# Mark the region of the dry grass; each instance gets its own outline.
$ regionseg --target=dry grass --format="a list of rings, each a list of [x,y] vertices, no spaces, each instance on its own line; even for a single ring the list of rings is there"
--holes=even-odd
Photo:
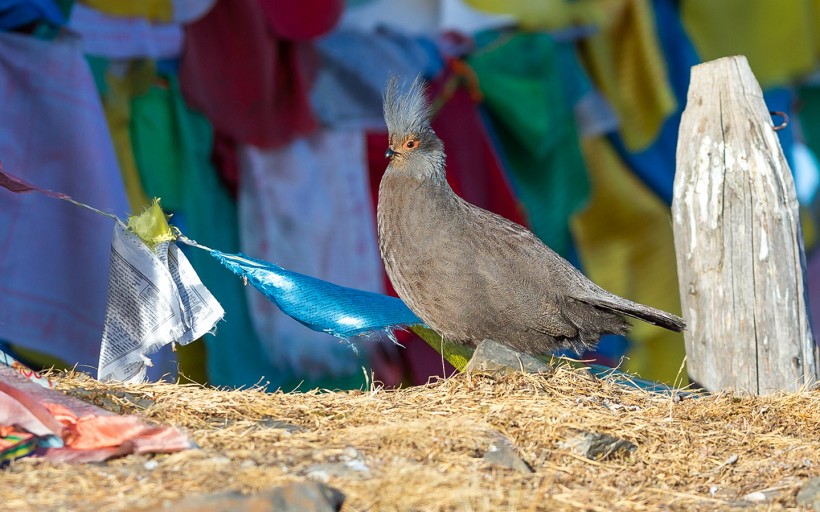
[[[221,391],[190,385],[151,384],[136,386],[107,386],[74,373],[57,376],[60,388],[74,393],[80,387],[151,420],[173,424],[186,429],[202,449],[154,457],[132,456],[102,464],[69,466],[22,459],[0,474],[4,510],[91,510],[98,512],[151,507],[186,496],[230,490],[252,493],[286,482],[303,480],[311,465],[339,461],[358,452],[371,473],[329,477],[329,483],[347,495],[344,510],[720,510],[743,506],[748,510],[780,510],[795,506],[795,495],[802,481],[820,474],[820,391],[757,397],[736,397],[729,393],[680,401],[591,379],[583,371],[561,368],[552,376],[513,375],[497,378],[463,375],[421,387],[395,391],[375,389],[368,392],[268,394],[257,391]],[[603,432],[631,441],[639,447],[633,453],[604,461],[592,461],[559,446],[575,430]],[[480,458],[497,432],[511,440],[535,471],[530,475],[491,465]],[[127,391],[134,398],[148,398],[155,403],[144,410],[111,391]],[[270,426],[270,418],[303,427],[294,432]],[[742,497],[762,490],[767,500],[753,503]]]

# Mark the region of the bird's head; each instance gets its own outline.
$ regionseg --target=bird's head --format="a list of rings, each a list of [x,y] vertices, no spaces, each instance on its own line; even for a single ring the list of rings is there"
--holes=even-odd
[[[430,124],[431,108],[426,96],[424,82],[421,77],[417,77],[407,91],[402,93],[397,77],[391,77],[387,84],[384,99],[384,115],[389,134],[389,145],[384,155],[391,160],[390,167],[427,175],[443,173],[444,156],[443,144],[432,129]]]

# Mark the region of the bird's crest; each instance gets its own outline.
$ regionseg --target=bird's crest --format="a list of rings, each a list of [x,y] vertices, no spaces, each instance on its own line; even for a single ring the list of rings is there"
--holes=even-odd
[[[416,77],[406,92],[402,92],[403,87],[395,75],[388,79],[384,97],[384,115],[388,130],[391,135],[403,136],[413,134],[417,134],[430,129],[431,108],[426,96],[426,89],[424,80],[420,75]]]

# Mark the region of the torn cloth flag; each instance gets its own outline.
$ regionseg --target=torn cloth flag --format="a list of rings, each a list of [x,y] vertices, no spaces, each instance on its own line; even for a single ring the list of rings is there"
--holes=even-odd
[[[287,269],[338,284],[377,293],[384,290],[375,228],[375,216],[366,179],[364,134],[353,130],[321,129],[284,147],[270,150],[243,145],[240,150],[239,232],[242,252],[280,265]],[[346,386],[360,387],[361,365],[369,358],[369,347],[360,343],[361,353],[357,354],[331,338],[305,328],[283,314],[265,298],[249,289],[248,300],[252,322],[263,349],[279,374],[310,386],[322,379],[322,384],[331,388]],[[227,252],[228,248],[214,247]]]
[[[39,373],[32,370],[1,350],[0,351],[0,365],[8,367],[20,373],[24,377],[46,388],[53,388],[53,382]]]
[[[42,352],[83,368],[96,365],[104,313],[110,241],[110,220],[86,210],[37,194],[8,194],[3,191],[0,206],[0,337],[19,348]],[[67,36],[48,42],[17,34],[0,33],[0,87],[4,92],[0,107],[0,158],[5,168],[17,174],[24,180],[66,194],[79,201],[93,204],[103,211],[122,216],[128,209],[124,189],[99,97],[78,40]],[[23,192],[32,189],[24,184],[0,180],[14,191]]]
[[[178,430],[169,426],[156,426],[148,425],[136,416],[115,414],[52,389],[43,387],[28,379],[12,368],[0,364],[0,435],[5,438],[16,437],[23,443],[31,439],[27,434],[34,434],[41,442],[36,454],[52,461],[75,462],[94,462],[132,453],[148,453],[173,452],[195,447],[194,443]],[[9,457],[23,455],[32,447],[27,444],[17,444],[5,443],[6,448],[15,448],[21,451],[13,454],[3,448],[4,443],[0,443],[0,454]]]
[[[423,323],[400,299],[379,294],[340,286],[315,278],[287,270],[276,265],[240,254],[236,255],[213,250],[211,254],[228,269],[247,280],[288,315],[313,330],[327,333],[340,338],[348,338],[381,330],[406,327]]]

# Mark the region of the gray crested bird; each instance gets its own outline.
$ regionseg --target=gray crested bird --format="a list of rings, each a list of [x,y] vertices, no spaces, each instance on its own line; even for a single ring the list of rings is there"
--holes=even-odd
[[[469,203],[455,194],[446,181],[444,146],[430,126],[431,111],[422,80],[418,77],[406,93],[401,93],[397,79],[393,77],[388,82],[384,98],[384,115],[389,133],[389,146],[385,154],[390,161],[379,187],[377,212],[379,248],[388,275],[400,298],[431,328],[450,342],[473,346],[485,339],[490,339],[524,353],[539,355],[566,348],[581,352],[594,346],[604,333],[624,334],[630,329],[624,314],[674,331],[686,328],[683,319],[675,315],[622,298],[596,285],[524,227]]]

